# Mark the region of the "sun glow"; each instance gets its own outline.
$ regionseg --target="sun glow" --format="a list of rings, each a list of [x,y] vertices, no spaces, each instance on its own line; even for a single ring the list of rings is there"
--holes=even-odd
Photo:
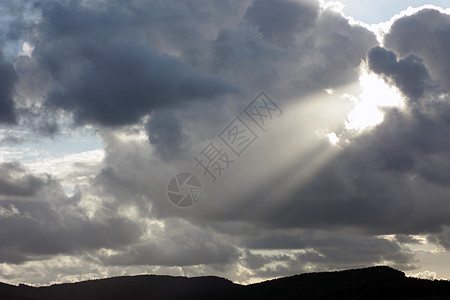
[[[337,137],[336,133],[332,132],[328,134],[327,135],[327,136],[331,144],[335,145],[339,142],[339,138]]]
[[[369,73],[366,66],[361,67],[361,74],[359,78],[360,85],[362,89],[362,93],[357,97],[352,95],[346,94],[342,97],[348,98],[354,103],[354,107],[347,117],[346,128],[349,130],[363,131],[373,127],[383,122],[384,114],[380,108],[387,107],[402,107],[404,103],[402,96],[398,89],[387,84],[375,74]]]

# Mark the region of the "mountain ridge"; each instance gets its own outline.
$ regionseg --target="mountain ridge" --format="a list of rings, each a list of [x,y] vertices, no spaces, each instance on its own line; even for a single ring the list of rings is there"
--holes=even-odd
[[[225,278],[214,276],[188,277],[164,275],[146,275],[122,276],[84,281],[73,283],[56,284],[40,287],[34,287],[21,284],[17,286],[0,283],[0,299],[23,300],[61,300],[84,299],[195,299],[450,299],[450,281],[440,280],[429,280],[406,277],[404,273],[387,266],[378,266],[365,268],[326,272],[307,273],[273,279],[247,285],[236,284]]]

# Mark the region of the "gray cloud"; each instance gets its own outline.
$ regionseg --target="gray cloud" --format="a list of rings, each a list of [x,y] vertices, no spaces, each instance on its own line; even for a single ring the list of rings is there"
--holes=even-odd
[[[21,143],[24,140],[12,135],[7,135],[0,139],[0,145],[13,145]]]
[[[380,238],[344,233],[315,230],[300,231],[293,232],[265,233],[264,237],[258,238],[251,237],[250,246],[252,250],[245,250],[244,265],[251,269],[258,277],[267,278],[297,274],[303,272],[356,268],[374,264],[382,264],[387,262],[396,267],[406,270],[415,268],[413,255],[411,251],[403,248],[396,242]],[[277,252],[262,252],[263,254],[257,254],[262,249],[291,249],[290,253],[283,250],[282,254],[274,254]]]
[[[83,253],[83,251],[108,247],[119,247],[136,241],[142,233],[142,229],[139,224],[114,214],[103,220],[89,220],[83,211],[78,205],[80,200],[79,195],[69,199],[58,182],[47,175],[42,178],[29,174],[24,167],[17,163],[3,163],[0,181],[0,258],[2,262],[15,263],[21,263],[25,261],[44,258],[50,255]]]
[[[14,93],[14,89],[18,79],[18,77],[15,71],[13,64],[5,60],[0,48],[0,75],[2,79],[0,83],[0,123],[13,124],[16,122],[16,117],[15,106],[13,98]]]
[[[36,133],[41,136],[54,136],[59,130],[58,118],[55,114],[48,110],[41,107],[28,107],[26,108],[21,108],[17,110],[20,117],[20,125],[24,128],[30,128]]]
[[[397,234],[395,237],[398,242],[402,244],[420,244],[421,242],[421,241],[417,239],[412,236],[400,234]]]
[[[172,112],[165,111],[161,111],[156,114],[151,116],[145,126],[150,143],[154,146],[155,152],[163,158],[161,159],[167,160],[175,158],[179,153],[187,153],[187,150],[190,150],[190,141],[188,136],[183,131],[183,127],[177,115]]]
[[[36,194],[44,185],[47,180],[45,178],[41,178],[28,173],[20,163],[16,162],[9,163],[0,163],[0,197],[32,196]]]
[[[106,223],[92,223],[78,216],[72,216],[56,210],[47,203],[14,200],[16,201],[2,201],[2,207],[13,207],[18,211],[17,215],[4,218],[0,218],[0,239],[3,243],[0,247],[0,255],[2,262],[15,263],[21,263],[25,261],[39,259],[40,256],[45,257],[50,255],[83,253],[83,251],[111,247],[119,247],[136,241],[140,234],[140,228],[127,220],[113,217]]]
[[[247,249],[245,252],[244,263],[245,266],[253,270],[257,270],[262,268],[267,265],[274,262],[289,262],[291,259],[291,257],[287,255],[266,255],[254,253],[250,250]],[[271,277],[266,274],[262,277]]]
[[[309,29],[314,26],[318,15],[318,2],[314,1],[283,1],[264,0],[260,1],[255,1],[252,6],[247,9],[245,19],[253,25],[257,26],[259,30],[267,40],[274,44],[284,47],[294,45],[294,41],[296,34]]]
[[[20,78],[19,102],[29,98],[38,103],[45,103],[45,109],[61,109],[72,114],[77,124],[91,123],[101,127],[139,123],[141,117],[152,114],[157,118],[158,111],[164,108],[180,107],[184,110],[190,105],[196,108],[200,102],[203,115],[213,115],[224,100],[238,102],[243,98],[250,97],[260,89],[270,89],[275,96],[283,99],[320,91],[325,87],[348,84],[358,77],[355,68],[365,56],[367,50],[377,42],[373,33],[359,26],[351,26],[342,16],[332,11],[319,12],[317,1],[303,1],[218,3],[198,0],[195,5],[181,1],[174,1],[170,4],[155,2],[146,3],[138,1],[127,3],[116,1],[86,5],[78,1],[47,1],[36,4],[34,13],[43,15],[39,22],[24,24],[30,34],[27,38],[34,49],[32,58],[21,57],[16,60]],[[57,132],[57,122],[44,123],[37,116],[43,112],[22,109],[24,124],[33,128],[39,127],[38,133],[53,134]],[[267,21],[268,10],[272,12],[273,18],[284,22]],[[290,19],[279,16],[287,11],[292,12]],[[216,117],[209,120],[209,127],[216,126]],[[236,97],[223,97],[237,92],[241,93]]]
[[[433,9],[424,9],[412,15],[404,17],[394,22],[385,38],[385,43],[386,47],[393,49],[402,56],[413,54],[422,56],[433,78],[449,91],[450,85],[448,78],[450,78],[450,65],[448,59],[448,54],[450,50],[450,43],[447,37],[450,33],[450,16]]]
[[[450,227],[448,226],[444,226],[439,233],[432,235],[428,236],[428,241],[435,244],[440,245],[446,249],[450,249]]]
[[[43,68],[50,71],[57,85],[50,90],[46,104],[50,107],[61,108],[74,114],[75,121],[81,123],[87,122],[104,125],[123,125],[137,122],[139,118],[157,108],[171,106],[183,101],[202,99],[211,99],[219,95],[234,91],[229,85],[219,79],[192,68],[176,58],[159,52],[147,42],[144,34],[145,24],[140,24],[132,6],[115,3],[104,7],[86,6],[77,1],[72,1],[67,3],[51,2],[43,2],[40,6],[43,21],[38,24],[33,42],[35,48],[33,53]]]
[[[369,68],[377,74],[383,75],[392,80],[397,87],[408,97],[413,100],[423,97],[426,89],[432,87],[432,82],[427,69],[423,63],[421,58],[411,54],[399,60],[394,52],[388,50],[378,46],[371,49],[368,53],[368,58]]]
[[[0,35],[4,42],[17,41],[21,39],[26,34],[27,28],[25,20],[25,15],[30,12],[34,2],[18,0],[16,1],[11,1],[7,0],[0,3],[0,24],[2,24],[2,28],[0,30]]]
[[[255,1],[246,11],[245,22],[237,28],[224,28],[220,30],[213,44],[213,55],[212,66],[217,74],[238,86],[244,91],[252,91],[245,96],[249,98],[259,90],[270,90],[272,95],[279,99],[303,96],[320,91],[325,87],[338,87],[350,83],[357,79],[358,75],[355,69],[365,57],[368,50],[377,44],[375,35],[363,27],[350,25],[341,15],[331,10],[319,12],[317,2],[307,1]],[[289,11],[288,17],[282,12]]]
[[[121,253],[102,258],[106,263],[114,265],[151,265],[174,266],[184,266],[204,264],[227,264],[236,260],[241,255],[234,246],[226,240],[220,240],[217,235],[185,222],[174,220],[166,220],[164,232],[155,232],[150,240],[144,243],[133,245]]]

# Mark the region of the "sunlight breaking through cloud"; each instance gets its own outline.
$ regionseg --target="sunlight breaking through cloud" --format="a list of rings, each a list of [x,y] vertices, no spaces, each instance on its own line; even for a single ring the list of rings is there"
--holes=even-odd
[[[397,88],[389,85],[381,78],[375,74],[370,73],[366,65],[362,63],[359,80],[362,91],[358,96],[355,96],[346,94],[342,97],[347,97],[353,101],[354,105],[353,109],[348,115],[348,120],[345,124],[346,129],[350,130],[354,130],[358,132],[362,132],[381,123],[384,117],[383,107],[403,107],[404,103],[404,99]]]

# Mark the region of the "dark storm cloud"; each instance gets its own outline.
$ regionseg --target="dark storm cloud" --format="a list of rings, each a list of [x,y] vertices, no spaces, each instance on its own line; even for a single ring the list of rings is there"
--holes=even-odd
[[[284,1],[263,0],[259,1],[255,1],[253,5],[247,9],[245,17],[251,24],[256,25],[265,38],[274,44],[284,47],[293,45],[296,34],[309,29],[314,25],[318,16],[319,3],[315,1]]]
[[[437,81],[448,90],[450,90],[450,62],[448,58],[450,51],[450,16],[433,9],[424,9],[410,16],[406,16],[394,22],[385,38],[385,46],[390,49],[393,49],[402,56],[413,54],[421,56],[424,60],[431,74],[433,79]]]
[[[88,123],[101,127],[138,123],[141,117],[152,114],[154,121],[163,118],[158,116],[160,110],[180,107],[184,110],[197,110],[211,116],[215,115],[225,99],[236,102],[252,96],[256,90],[269,89],[284,99],[316,92],[326,87],[348,84],[357,78],[356,68],[364,57],[368,49],[377,43],[374,34],[360,26],[352,26],[338,13],[331,11],[320,11],[317,1],[280,1],[225,3],[202,1],[143,2],[137,1],[125,3],[119,1],[83,3],[79,1],[43,1],[34,6],[43,18],[24,25],[28,30],[28,41],[34,48],[32,57],[22,56],[17,59],[16,66],[20,75],[20,94],[15,101],[26,102],[29,98],[39,104],[44,103],[44,109],[21,109],[22,123],[41,134],[54,134],[58,132],[58,122],[52,116],[60,116],[51,110],[61,109],[72,114],[77,125]],[[155,128],[152,138],[159,134],[158,141],[153,144],[157,154],[162,158],[166,149],[175,145],[175,140],[157,133]],[[188,149],[184,145],[172,149],[165,158],[179,156]],[[215,129],[217,117],[210,117],[205,127]],[[177,121],[182,127],[186,120],[188,113]],[[242,94],[238,97],[223,98],[238,91]],[[288,10],[290,18],[284,15]]]
[[[374,34],[360,26],[352,26],[339,14],[330,10],[320,11],[318,1],[266,1],[223,3],[198,0],[194,2],[177,1],[167,2],[144,2],[136,1],[125,3],[119,1],[83,3],[79,1],[38,1],[32,14],[40,14],[42,18],[27,23],[22,16],[18,19],[27,30],[28,36],[22,38],[34,47],[33,58],[21,57],[17,59],[22,84],[20,95],[39,103],[44,102],[47,108],[62,109],[73,114],[76,122],[111,126],[137,123],[140,118],[164,107],[176,107],[199,99],[208,100],[239,91],[246,95],[253,95],[254,91],[271,88],[277,96],[297,97],[320,90],[324,87],[337,86],[350,83],[358,77],[355,70],[368,49],[377,43]],[[31,73],[34,80],[28,80]],[[32,126],[36,123],[28,122]]]
[[[15,106],[13,98],[14,93],[14,89],[18,79],[16,72],[12,63],[5,60],[4,56],[0,48],[0,79],[1,77],[0,86],[0,123],[13,124],[16,122],[16,117]]]
[[[385,118],[385,122],[376,129],[371,136],[361,138],[361,142],[368,143],[373,146],[370,155],[372,155],[381,170],[419,174],[427,181],[435,183],[440,183],[444,186],[448,186],[448,172],[446,168],[445,158],[449,153],[450,142],[445,137],[450,133],[450,129],[447,125],[448,115],[449,109],[448,104],[442,104],[440,99],[431,100],[421,111],[415,107],[409,111],[402,112],[395,109],[386,112]],[[364,158],[361,153],[358,160],[362,165]],[[363,150],[355,147],[354,150],[359,151]]]
[[[317,2],[305,1],[255,1],[246,11],[245,22],[237,28],[224,28],[220,30],[213,44],[213,56],[212,65],[216,73],[239,86],[245,91],[270,90],[275,97],[283,99],[293,97],[300,98],[306,95],[320,91],[325,87],[338,87],[352,82],[358,78],[358,74],[355,69],[365,57],[368,50],[377,44],[375,34],[360,26],[353,26],[337,12],[331,10],[319,11]],[[253,97],[253,91],[247,97]],[[290,11],[286,17],[285,11]]]
[[[397,55],[393,52],[378,46],[371,49],[368,53],[368,62],[370,69],[377,74],[382,75],[392,80],[397,87],[409,98],[415,100],[418,98],[423,97],[426,89],[432,87],[432,83],[428,71],[421,58],[411,54],[401,59],[397,60]]]
[[[74,114],[75,120],[80,123],[88,122],[104,125],[123,125],[137,122],[139,118],[157,108],[172,106],[184,101],[203,99],[210,99],[233,90],[229,85],[219,79],[192,68],[175,57],[160,53],[146,41],[143,24],[139,25],[133,8],[115,3],[98,7],[87,7],[76,0],[65,3],[51,2],[41,2],[42,22],[37,26],[33,42],[35,46],[34,55],[43,67],[50,71],[57,85],[48,93],[47,106],[61,108]]]
[[[161,111],[156,114],[151,116],[145,126],[150,143],[154,146],[157,154],[160,155],[163,160],[167,160],[175,157],[180,153],[185,153],[190,147],[190,143],[189,139],[183,131],[183,127],[178,118],[177,115],[172,112],[165,111]]]
[[[24,168],[20,163],[16,162],[9,163],[0,163],[0,197],[2,198],[6,197],[27,196],[32,196],[36,194],[43,186],[45,184],[46,180],[33,175],[26,172]]]

